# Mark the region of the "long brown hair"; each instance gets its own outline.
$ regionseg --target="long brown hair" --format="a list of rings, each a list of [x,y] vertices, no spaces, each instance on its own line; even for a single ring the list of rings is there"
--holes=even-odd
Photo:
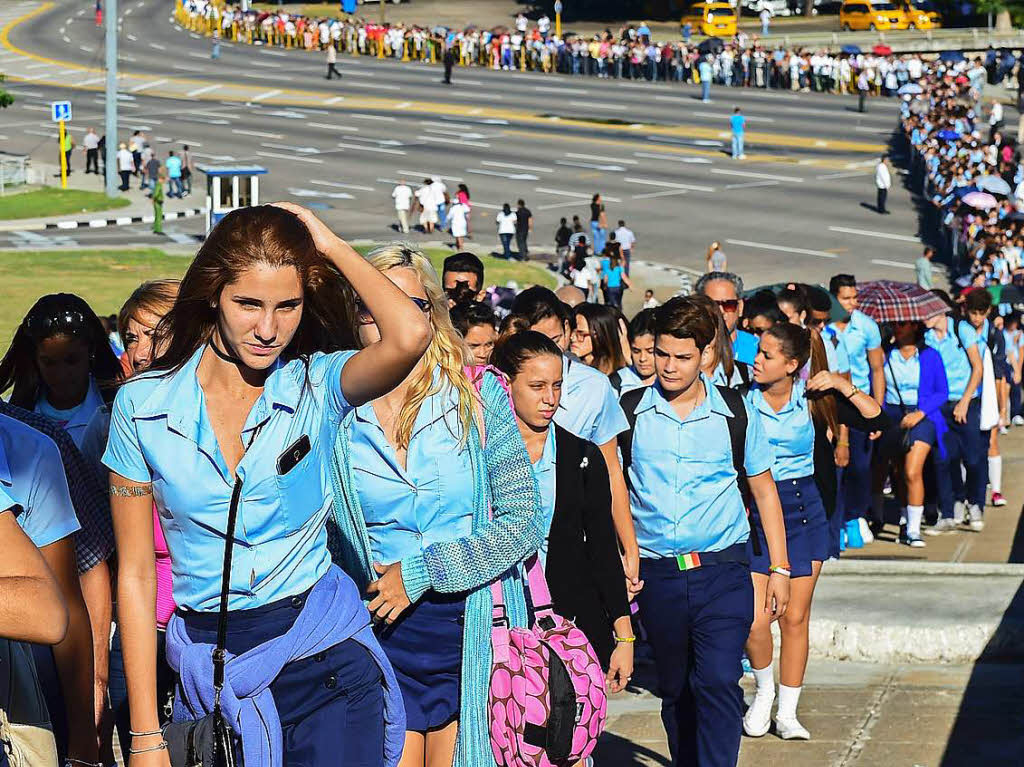
[[[809,378],[824,370],[828,370],[828,359],[824,344],[818,331],[786,322],[775,325],[763,332],[778,341],[782,353],[786,358],[794,360],[798,363],[792,376],[796,377],[810,359]],[[839,435],[839,424],[835,401],[833,397],[808,397],[812,417],[816,423],[827,425],[835,439]]]
[[[591,339],[593,360],[591,366],[608,376],[627,365],[619,337],[618,313],[612,306],[582,303],[572,309],[577,317],[583,317],[587,322]]]
[[[218,304],[223,288],[237,280],[244,271],[260,264],[278,268],[291,266],[297,270],[303,289],[303,314],[294,337],[282,356],[287,359],[307,356],[315,352],[355,348],[349,298],[350,288],[340,273],[317,249],[307,227],[291,212],[274,206],[264,205],[235,210],[226,215],[209,235],[182,279],[175,304],[156,328],[154,343],[165,350],[152,364],[150,370],[173,371],[178,369],[212,336],[218,317]]]
[[[720,307],[711,299],[703,294],[694,294],[689,297],[705,307],[714,319],[716,327],[715,337],[712,343],[715,360],[713,368],[720,364],[722,365],[726,383],[732,380],[735,366],[731,338]]]

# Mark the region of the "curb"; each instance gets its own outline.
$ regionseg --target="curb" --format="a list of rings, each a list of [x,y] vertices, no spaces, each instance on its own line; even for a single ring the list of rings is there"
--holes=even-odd
[[[100,219],[70,220],[31,223],[22,225],[16,223],[8,224],[0,224],[0,231],[53,230],[67,230],[81,228],[100,228],[127,225],[141,223],[151,223],[155,220],[153,214]],[[164,221],[193,217],[204,214],[206,208],[191,208],[181,211],[169,211],[164,213]]]
[[[826,571],[829,577],[842,576],[919,576],[949,575],[960,576],[1006,576],[1024,578],[1024,564],[1008,563],[973,563],[922,561],[908,561],[853,559],[840,559],[827,561],[823,567],[823,575]]]

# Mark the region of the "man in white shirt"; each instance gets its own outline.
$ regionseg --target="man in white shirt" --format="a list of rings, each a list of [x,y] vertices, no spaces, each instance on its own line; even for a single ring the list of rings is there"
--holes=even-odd
[[[86,163],[85,174],[91,173],[99,174],[98,156],[99,138],[94,128],[90,127],[83,139],[82,145],[86,154]]]
[[[998,131],[1002,130],[1004,120],[1002,104],[997,99],[992,99],[989,118],[990,134],[990,139]]]
[[[551,26],[551,22],[547,15],[543,14],[537,21],[537,26],[542,38],[546,40]]]
[[[409,233],[409,212],[413,195],[412,189],[406,183],[403,178],[393,190],[392,194],[399,223],[399,229],[404,234]]]
[[[432,233],[436,224],[438,223],[438,210],[431,179],[425,179],[423,184],[420,188],[416,190],[415,195],[420,208],[420,223],[426,233]]]
[[[886,202],[888,191],[891,188],[892,182],[887,156],[883,154],[876,168],[875,179],[877,191],[877,211],[881,214],[890,214],[886,207]]]
[[[435,177],[430,184],[431,192],[433,196],[435,210],[437,211],[437,224],[442,231],[446,228],[446,203],[447,187],[439,177]]]
[[[127,191],[130,185],[129,178],[135,168],[134,159],[132,153],[127,147],[126,143],[120,142],[117,154],[117,167],[121,180],[120,191]]]
[[[618,220],[618,227],[615,231],[615,240],[619,243],[622,256],[624,270],[629,276],[632,253],[636,242],[636,237],[632,230],[627,227],[624,220]]]
[[[515,24],[517,31],[522,34],[526,32],[528,27],[528,19],[523,13],[519,13],[516,18]]]

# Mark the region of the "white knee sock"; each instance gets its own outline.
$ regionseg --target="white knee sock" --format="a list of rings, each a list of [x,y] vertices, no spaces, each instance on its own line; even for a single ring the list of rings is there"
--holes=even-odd
[[[993,493],[1001,493],[1002,465],[1002,456],[988,456],[989,484]]]
[[[774,700],[775,696],[775,685],[772,664],[767,667],[760,669],[752,668],[756,684],[756,697],[770,700]]]
[[[796,712],[799,699],[802,691],[802,687],[790,687],[780,684],[779,689],[779,700],[777,712],[777,718],[782,719],[796,719]]]
[[[906,507],[907,529],[907,533],[909,537],[920,537],[921,533],[921,525],[923,513],[924,505],[909,505]]]

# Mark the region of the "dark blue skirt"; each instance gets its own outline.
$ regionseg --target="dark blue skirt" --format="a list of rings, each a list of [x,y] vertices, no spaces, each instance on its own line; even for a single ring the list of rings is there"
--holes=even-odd
[[[408,731],[423,733],[442,728],[457,720],[459,716],[465,594],[445,594],[429,591],[393,624],[383,629],[378,636],[380,644],[393,666],[405,704]]]
[[[270,686],[282,724],[285,766],[290,767],[324,767],[343,764],[347,767],[381,767],[383,763],[384,722],[382,672],[368,651],[355,640],[348,640],[316,655],[287,664]],[[294,622],[305,603],[306,593],[280,600],[255,609],[229,612],[226,648],[231,654],[238,655],[286,632]],[[187,635],[192,641],[216,644],[217,613],[183,612]]]
[[[822,562],[828,559],[830,551],[829,526],[824,506],[813,477],[805,477],[793,480],[783,480],[775,482],[782,507],[786,531],[787,549],[792,577],[803,577],[812,575],[812,561]],[[752,572],[770,574],[770,557],[759,514],[754,509],[753,514],[757,533],[761,540],[761,555],[755,557],[752,546],[748,545]]]

